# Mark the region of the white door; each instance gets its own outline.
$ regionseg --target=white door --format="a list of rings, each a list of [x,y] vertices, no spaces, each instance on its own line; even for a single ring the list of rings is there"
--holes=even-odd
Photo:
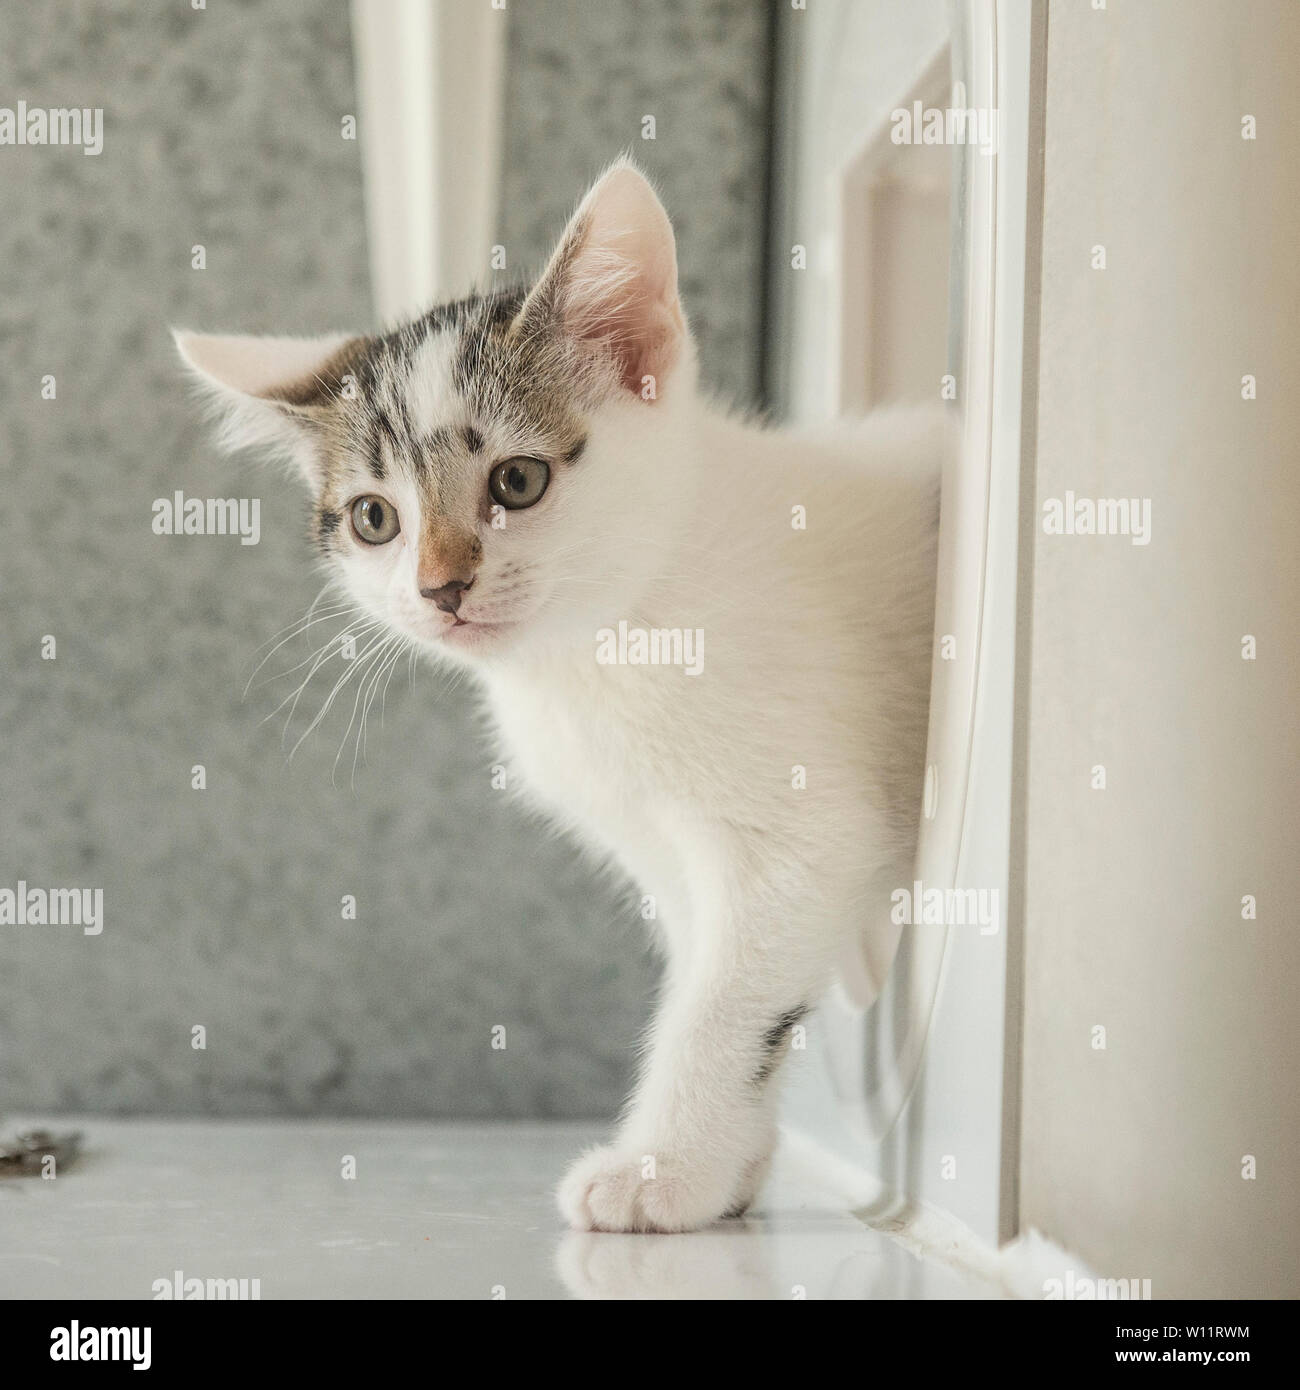
[[[990,1241],[1015,1230],[1015,1120],[1018,1024],[1008,1027],[1008,956],[1017,544],[1026,276],[1025,227],[1030,198],[1034,55],[1043,46],[1029,6],[988,1],[823,0],[783,13],[780,35],[782,90],[775,224],[773,382],[779,408],[804,421],[858,412],[895,400],[948,400],[960,423],[961,447],[945,472],[929,755],[914,884],[898,886],[922,901],[939,892],[939,922],[896,928],[893,960],[849,954],[837,987],[809,1033],[815,1053],[792,1091],[789,1119],[899,1190],[945,1207]]]

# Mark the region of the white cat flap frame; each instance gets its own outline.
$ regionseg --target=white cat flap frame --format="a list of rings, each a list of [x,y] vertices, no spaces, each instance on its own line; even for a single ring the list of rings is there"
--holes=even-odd
[[[923,397],[954,399],[961,440],[943,480],[934,666],[921,834],[913,883],[897,886],[894,959],[851,958],[810,1030],[831,1084],[818,1103],[792,1096],[787,1117],[900,1192],[948,1209],[987,1241],[1003,1240],[1015,1232],[1019,1029],[1015,1019],[1017,949],[1008,950],[1011,855],[1021,425],[1027,300],[1026,213],[1037,205],[1031,161],[1038,149],[1034,75],[1042,48],[1041,9],[1009,0],[954,0],[927,32],[918,10],[912,67],[895,74],[890,107],[876,110],[866,138],[834,150],[824,170],[824,209],[807,219],[825,262],[814,309],[786,303],[794,351],[812,360],[787,366],[788,402],[796,416],[852,414],[908,392],[908,374],[923,373]],[[861,65],[841,55],[857,29],[866,41],[875,9],[883,33],[891,17],[871,1],[841,10],[791,40],[809,46],[798,61],[831,91],[787,103],[787,115],[809,123],[811,102],[834,103],[835,68],[860,81]],[[936,146],[952,171],[947,189],[936,188],[936,152],[911,145],[912,117],[938,108],[973,112],[966,142]],[[946,345],[920,322],[932,290],[934,249],[950,258]],[[805,185],[796,196],[806,204],[819,190]],[[798,1084],[816,1083],[804,1066]]]

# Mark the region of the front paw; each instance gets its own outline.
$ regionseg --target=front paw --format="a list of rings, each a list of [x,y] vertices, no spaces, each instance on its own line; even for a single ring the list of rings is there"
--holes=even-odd
[[[678,1154],[657,1154],[623,1145],[598,1147],[581,1156],[564,1178],[557,1193],[560,1210],[574,1230],[617,1232],[684,1232],[698,1229],[725,1215],[733,1206],[744,1176],[744,1162],[719,1162],[717,1157],[690,1159]]]

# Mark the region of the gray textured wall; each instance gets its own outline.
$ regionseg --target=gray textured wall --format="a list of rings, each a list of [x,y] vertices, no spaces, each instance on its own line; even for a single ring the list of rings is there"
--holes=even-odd
[[[316,593],[297,488],[250,460],[217,455],[182,391],[165,325],[301,332],[370,322],[358,147],[340,138],[340,118],[355,109],[346,4],[209,3],[209,9],[100,2],[27,9],[8,22],[0,57],[0,102],[104,107],[105,151],[95,159],[71,149],[0,147],[0,452],[7,496],[0,560],[0,883],[103,887],[106,925],[98,938],[61,926],[0,926],[0,1108],[431,1115],[589,1115],[611,1111],[625,1086],[652,975],[638,921],[609,887],[489,789],[492,750],[477,733],[472,699],[428,671],[392,684],[384,730],[350,787],[350,753],[330,783],[347,708],[287,762],[272,711],[284,681],[241,695],[259,646],[305,610]],[[504,237],[516,264],[538,260],[590,174],[631,144],[665,190],[683,236],[683,278],[714,381],[743,399],[755,384],[763,107],[764,7],[728,0],[658,5],[512,2]],[[178,487],[190,495],[261,497],[262,541],[153,535],[150,504]],[[308,650],[291,644],[266,669],[283,672]],[[640,116],[658,114],[658,142],[640,142]],[[342,895],[357,895],[359,920],[341,920]],[[507,1025],[509,1048],[490,1049],[491,1025]],[[304,702],[314,712],[328,687],[319,677]],[[190,1048],[193,1025],[208,1028],[206,1051]],[[190,269],[193,244],[206,246],[207,269]],[[207,790],[190,789],[195,763],[206,765]],[[40,399],[44,374],[57,377],[57,399]],[[57,659],[41,659],[44,635],[57,638]]]
[[[544,253],[594,174],[623,151],[629,151],[660,188],[677,231],[682,296],[699,343],[703,379],[722,395],[747,405],[758,398],[765,178],[769,113],[768,6],[759,0],[512,0],[506,108],[506,146],[503,215],[506,246],[530,259]],[[654,117],[654,139],[642,138],[645,116]]]

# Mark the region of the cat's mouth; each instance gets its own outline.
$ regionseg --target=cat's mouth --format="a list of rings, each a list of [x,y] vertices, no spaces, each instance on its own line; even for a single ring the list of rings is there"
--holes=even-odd
[[[507,622],[486,622],[457,615],[452,622],[443,628],[441,635],[442,641],[461,646],[471,646],[478,645],[510,630],[516,624]]]

